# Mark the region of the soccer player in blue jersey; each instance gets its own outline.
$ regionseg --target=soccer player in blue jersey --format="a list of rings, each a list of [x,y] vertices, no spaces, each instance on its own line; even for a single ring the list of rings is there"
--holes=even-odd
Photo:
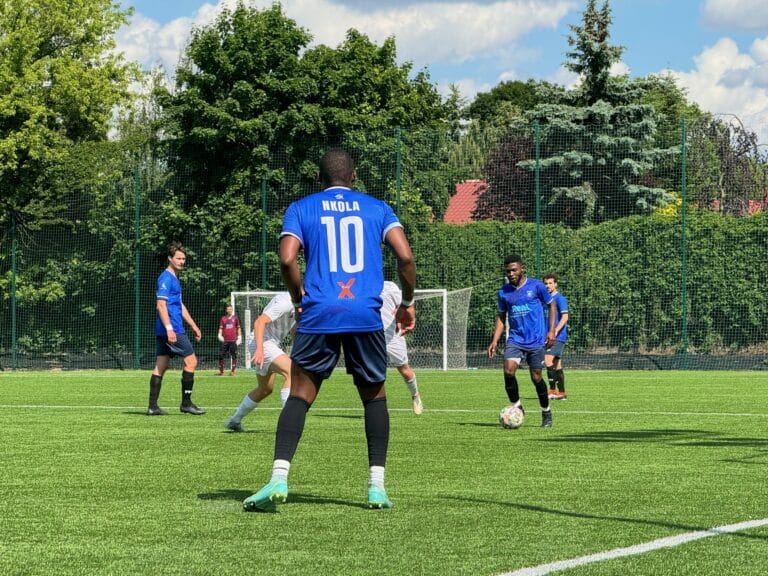
[[[504,353],[504,372],[505,390],[511,403],[522,408],[516,374],[523,357],[528,364],[531,379],[535,387],[542,411],[542,427],[547,428],[552,427],[552,417],[546,385],[542,376],[542,371],[545,366],[545,346],[551,346],[554,341],[554,320],[556,312],[554,300],[540,280],[525,277],[525,270],[521,257],[515,253],[506,257],[504,263],[505,274],[508,281],[498,292],[498,309],[493,337],[488,349],[488,357],[493,358],[498,342],[508,322],[509,331]],[[549,306],[548,328],[545,322],[543,305]]]
[[[286,500],[288,472],[304,428],[307,413],[315,399],[323,381],[330,376],[343,348],[347,373],[351,374],[363,405],[369,464],[368,503],[369,508],[388,508],[392,506],[384,487],[384,475],[389,436],[389,420],[384,383],[386,378],[387,356],[384,330],[380,314],[383,271],[382,243],[387,244],[397,257],[397,268],[402,288],[402,299],[395,319],[402,334],[415,327],[414,296],[416,269],[410,246],[398,218],[387,204],[352,189],[356,176],[353,161],[343,149],[325,152],[320,162],[320,176],[324,190],[292,203],[285,213],[279,247],[281,273],[296,310],[297,324],[291,359],[291,390],[277,425],[272,476],[270,482],[243,502],[245,511],[266,511]],[[296,258],[302,248],[306,264],[303,277]]]
[[[555,342],[546,349],[545,360],[549,384],[549,398],[559,400],[567,399],[564,382],[564,374],[562,364],[562,357],[567,337],[569,314],[567,298],[558,291],[557,277],[553,272],[543,276],[544,283],[548,291],[553,298],[555,303],[557,314],[555,318]]]
[[[156,306],[157,313],[155,326],[156,346],[156,363],[150,379],[149,404],[147,414],[151,416],[167,415],[166,411],[159,407],[158,402],[163,376],[170,364],[171,358],[178,355],[184,359],[181,379],[182,397],[180,408],[181,412],[196,415],[203,415],[205,411],[194,404],[191,399],[197,360],[192,344],[188,337],[184,328],[185,320],[193,332],[197,342],[202,338],[201,332],[182,301],[181,287],[178,277],[186,262],[186,253],[184,248],[179,242],[171,242],[168,252],[168,266],[157,279]]]

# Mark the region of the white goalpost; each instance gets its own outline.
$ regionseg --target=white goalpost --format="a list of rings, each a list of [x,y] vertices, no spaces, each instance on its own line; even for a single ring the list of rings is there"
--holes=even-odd
[[[406,336],[408,348],[409,364],[414,368],[447,370],[460,369],[467,369],[466,351],[468,314],[472,288],[465,288],[460,290],[434,289],[416,289],[415,294],[415,303],[417,319],[416,329]],[[253,328],[253,323],[266,305],[280,291],[262,290],[232,291],[230,299],[235,313],[239,316],[246,336],[242,351],[246,367],[250,368],[250,353],[247,343]],[[342,357],[339,364],[344,366]]]

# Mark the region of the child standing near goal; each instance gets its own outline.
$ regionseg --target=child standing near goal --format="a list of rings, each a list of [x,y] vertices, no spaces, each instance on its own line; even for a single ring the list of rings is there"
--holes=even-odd
[[[409,365],[407,348],[405,338],[396,331],[396,312],[402,301],[402,292],[395,282],[385,281],[381,295],[382,299],[381,316],[384,327],[386,342],[388,365],[396,367],[407,386],[411,395],[414,414],[419,415],[424,411],[415,374]]]
[[[252,338],[249,342],[253,364],[257,372],[257,387],[250,391],[243,399],[233,415],[224,424],[225,428],[234,432],[245,432],[241,420],[259,405],[261,401],[272,393],[276,374],[285,378],[280,394],[282,407],[286,404],[290,391],[291,358],[281,349],[282,341],[289,335],[295,324],[295,310],[288,291],[274,296],[254,322]]]

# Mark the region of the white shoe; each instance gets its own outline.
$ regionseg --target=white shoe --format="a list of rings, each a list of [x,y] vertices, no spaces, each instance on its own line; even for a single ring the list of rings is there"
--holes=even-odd
[[[421,400],[420,395],[418,395],[413,398],[413,411],[415,415],[421,415],[424,409]]]

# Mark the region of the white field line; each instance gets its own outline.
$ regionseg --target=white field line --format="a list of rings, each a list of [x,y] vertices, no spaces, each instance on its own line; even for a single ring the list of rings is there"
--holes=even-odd
[[[768,518],[766,518],[717,527],[705,530],[679,534],[624,548],[618,548],[594,554],[521,569],[501,574],[498,576],[542,576],[556,572],[598,562],[611,560],[623,557],[642,554],[665,548],[675,547],[690,542],[705,538],[738,532],[768,525]]]
[[[648,411],[623,411],[611,410],[601,411],[579,410],[565,410],[556,412],[562,415],[566,414],[583,415],[613,416],[617,415],[648,416],[698,417],[702,416],[715,417],[751,417],[768,418],[768,413],[696,412]],[[146,406],[87,405],[10,404],[0,404],[0,409],[80,410],[145,410]],[[425,408],[424,413],[455,414],[467,413],[486,414],[494,411],[485,409],[435,409]],[[311,412],[362,412],[362,407],[313,407]],[[233,410],[235,406],[206,406],[205,410]],[[412,412],[412,408],[401,408],[389,407],[389,412]],[[280,407],[259,406],[259,410],[281,410]]]
[[[566,414],[608,416],[622,415],[639,416],[709,417],[749,417],[768,418],[768,413],[699,412],[645,411],[623,411],[611,410],[601,411],[579,410],[559,410],[555,412],[561,415]],[[146,406],[85,405],[14,404],[0,404],[0,409],[29,409],[52,410],[145,410]],[[423,413],[454,414],[470,413],[487,414],[494,410],[482,409],[431,409],[427,407]],[[362,412],[362,407],[313,407],[311,412]],[[236,406],[206,406],[205,410],[233,410]],[[412,408],[401,408],[389,407],[389,412],[412,412]],[[272,407],[260,406],[258,410],[281,410],[279,406]]]

